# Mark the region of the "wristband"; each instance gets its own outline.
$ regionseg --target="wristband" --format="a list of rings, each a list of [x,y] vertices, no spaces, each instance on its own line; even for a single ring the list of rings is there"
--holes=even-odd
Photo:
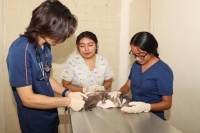
[[[66,88],[62,93],[62,97],[65,97],[66,92],[70,90]]]

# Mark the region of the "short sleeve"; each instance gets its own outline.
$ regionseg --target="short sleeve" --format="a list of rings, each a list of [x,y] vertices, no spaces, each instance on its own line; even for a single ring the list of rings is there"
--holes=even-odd
[[[20,47],[16,46],[12,46],[10,47],[7,59],[7,64],[9,76],[10,84],[13,87],[20,87],[30,85],[32,84],[31,65],[31,59],[30,54],[28,50],[28,48],[29,44],[27,44],[25,48]]]
[[[173,93],[173,73],[171,69],[167,69],[165,70],[161,73],[159,74],[160,78],[159,76],[157,80],[158,91],[160,95],[172,95]]]
[[[107,80],[113,77],[113,72],[107,60],[105,62],[106,67],[105,76],[105,80]]]
[[[65,65],[63,69],[60,77],[62,77],[60,78],[69,82],[71,82],[74,76],[73,71],[73,62],[70,58],[69,60],[67,60]]]

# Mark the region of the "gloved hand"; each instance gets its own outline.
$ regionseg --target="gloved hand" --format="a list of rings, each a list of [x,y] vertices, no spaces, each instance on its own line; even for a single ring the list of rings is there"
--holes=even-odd
[[[110,97],[114,99],[122,93],[119,91],[112,91],[114,92],[110,92],[107,94],[111,96]]]
[[[97,90],[95,89],[99,86],[97,85],[91,85],[93,86],[83,87],[83,93],[89,92],[93,92]]]
[[[97,86],[95,91],[104,91],[105,90],[104,86]]]
[[[122,107],[121,110],[128,113],[138,113],[145,112],[149,112],[151,107],[150,104],[142,102],[130,102],[129,105],[133,107]]]
[[[79,98],[75,97],[70,97],[71,99],[71,101],[68,107],[71,107],[74,111],[78,111],[82,109],[84,107],[85,101]]]
[[[68,96],[71,97],[75,97],[81,99],[83,99],[83,97],[86,98],[88,98],[87,95],[84,94],[80,92],[70,92]]]

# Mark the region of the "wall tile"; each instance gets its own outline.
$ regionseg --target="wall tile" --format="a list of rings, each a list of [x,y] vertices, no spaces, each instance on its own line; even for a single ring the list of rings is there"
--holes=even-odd
[[[20,0],[4,0],[5,4],[7,9],[22,9],[22,1]]]

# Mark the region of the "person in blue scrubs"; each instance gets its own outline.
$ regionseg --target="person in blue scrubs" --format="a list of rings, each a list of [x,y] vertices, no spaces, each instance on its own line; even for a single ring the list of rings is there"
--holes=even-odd
[[[173,73],[170,67],[164,62],[160,59],[157,51],[158,45],[157,41],[151,33],[147,32],[137,32],[132,38],[130,42],[131,51],[128,53],[136,59],[132,66],[127,82],[121,87],[119,91],[110,92],[111,97],[115,97],[120,94],[127,94],[131,89],[132,97],[132,102],[129,103],[130,107],[122,107],[121,110],[128,113],[135,113],[148,112],[150,111],[162,119],[165,120],[164,114],[164,110],[170,109],[172,104],[173,84]]]
[[[56,81],[50,74],[52,65],[51,47],[63,42],[69,37],[74,34],[77,26],[77,20],[75,16],[71,13],[69,9],[57,0],[46,0],[33,10],[31,20],[29,25],[24,33],[11,44],[13,45],[10,46],[7,58],[7,64],[9,75],[10,84],[17,104],[17,108],[19,121],[22,133],[58,133],[58,129],[59,121],[57,107],[71,107],[74,111],[78,111],[82,109],[85,103],[83,97],[87,98],[87,96],[80,92],[70,92],[69,89],[65,88]],[[55,97],[54,94],[55,93],[62,95],[62,97]]]

